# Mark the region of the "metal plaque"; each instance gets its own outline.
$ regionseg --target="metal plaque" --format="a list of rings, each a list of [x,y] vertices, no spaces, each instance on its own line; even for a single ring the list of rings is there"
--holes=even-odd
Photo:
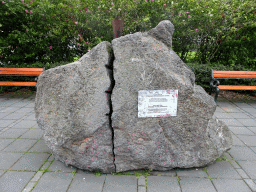
[[[178,90],[142,90],[138,92],[138,118],[149,117],[162,117],[177,116],[177,106],[178,94]]]

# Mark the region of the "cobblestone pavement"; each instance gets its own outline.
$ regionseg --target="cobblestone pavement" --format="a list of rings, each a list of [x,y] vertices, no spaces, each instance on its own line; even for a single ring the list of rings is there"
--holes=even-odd
[[[130,172],[131,175],[118,175],[94,173],[84,171],[71,167],[67,167],[59,161],[55,161],[48,148],[44,145],[43,133],[39,128],[36,122],[34,110],[34,106],[35,94],[29,95],[14,96],[13,95],[0,95],[0,192],[38,191],[47,192],[71,192],[75,191],[98,192],[164,192],[176,191],[207,192],[213,191],[236,192],[256,191],[256,102],[233,102],[220,98],[217,104],[218,106],[215,113],[215,117],[224,121],[228,124],[233,136],[233,147],[224,156],[213,163],[203,168],[183,169],[175,169],[170,171],[162,172],[151,171],[146,174],[141,171],[134,172]]]

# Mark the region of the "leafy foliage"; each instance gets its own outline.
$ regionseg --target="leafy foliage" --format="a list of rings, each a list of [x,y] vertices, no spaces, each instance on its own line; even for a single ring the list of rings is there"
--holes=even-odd
[[[197,79],[197,83],[202,85],[206,89],[206,80],[209,76],[209,68],[227,69],[224,65],[237,70],[255,70],[255,62],[256,30],[255,12],[256,4],[255,0],[247,0],[243,1],[237,0],[153,0],[86,0],[7,0],[0,3],[0,62],[6,67],[44,67],[47,69],[62,64],[71,62],[76,58],[80,57],[103,40],[111,42],[113,38],[112,23],[112,19],[123,19],[125,23],[123,34],[124,35],[141,31],[146,31],[156,26],[162,20],[169,20],[175,25],[175,31],[173,37],[173,50],[178,53],[183,61],[187,63],[197,63],[191,66],[196,74]],[[191,60],[190,54],[192,50],[195,54]],[[208,66],[203,66],[206,62]]]

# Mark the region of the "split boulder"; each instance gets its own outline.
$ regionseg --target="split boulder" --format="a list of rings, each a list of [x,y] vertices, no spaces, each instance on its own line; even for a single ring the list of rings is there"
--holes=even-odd
[[[139,32],[114,39],[111,43],[107,42],[100,43],[76,62],[66,65],[47,70],[40,75],[38,83],[35,108],[37,121],[40,128],[44,130],[44,140],[56,158],[68,165],[91,171],[99,170],[105,173],[116,172],[140,169],[167,170],[178,167],[182,168],[201,167],[213,162],[232,146],[232,139],[230,131],[225,123],[212,117],[216,109],[216,104],[211,96],[206,93],[203,88],[195,84],[195,75],[191,70],[178,56],[172,49],[172,38],[174,27],[171,22],[166,20],[159,23],[156,27],[145,33]],[[154,117],[138,118],[138,92],[142,90],[178,90],[177,115],[168,117]]]

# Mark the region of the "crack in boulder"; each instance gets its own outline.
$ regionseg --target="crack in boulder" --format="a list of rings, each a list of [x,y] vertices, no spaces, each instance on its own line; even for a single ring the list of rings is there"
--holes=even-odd
[[[106,116],[108,116],[109,123],[109,127],[111,131],[112,135],[111,134],[112,140],[112,148],[113,156],[114,160],[113,161],[115,168],[115,173],[116,171],[115,159],[114,146],[114,130],[112,126],[112,119],[111,119],[113,111],[111,97],[113,89],[115,85],[115,82],[113,74],[113,69],[114,57],[113,50],[111,50],[110,54],[110,58],[108,64],[106,65],[105,66],[107,70],[108,75],[110,79],[111,84],[110,85],[108,89],[108,90],[104,91],[107,93],[107,97],[109,108],[109,113],[106,114]]]

